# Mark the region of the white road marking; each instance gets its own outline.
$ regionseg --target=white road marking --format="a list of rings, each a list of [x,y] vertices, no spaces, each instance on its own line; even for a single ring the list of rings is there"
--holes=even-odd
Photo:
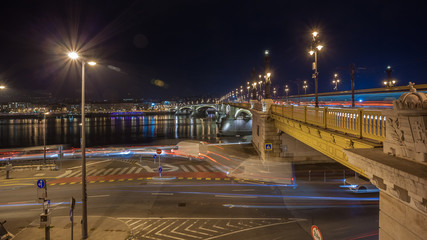
[[[111,195],[91,195],[93,196],[88,196],[88,198],[94,198],[103,197],[107,197]]]
[[[222,234],[222,235],[213,236],[213,237],[207,238],[204,240],[209,240],[219,238],[230,235],[235,234],[241,232],[248,231],[261,228],[273,226],[280,225],[288,224],[289,223],[294,223],[298,221],[288,221],[290,222],[285,222],[275,223],[259,226],[254,227],[245,229],[243,229],[231,232]]]
[[[106,160],[100,161],[99,161],[91,163],[86,164],[86,166],[94,165],[97,164],[109,161],[111,161],[111,159]],[[78,166],[74,167],[68,168],[69,170],[74,169],[81,168],[81,166]]]
[[[138,168],[135,172],[137,175],[140,171],[141,173],[142,168]]]
[[[66,170],[66,172],[65,173],[58,176],[55,178],[62,178],[66,176],[72,172],[72,170]]]
[[[163,195],[170,196],[175,194],[172,193],[152,193],[152,195]]]
[[[181,238],[165,234],[161,233],[161,232],[177,222],[177,220],[173,221],[170,225],[169,223],[168,226],[157,232],[156,233],[155,235],[157,235],[165,237],[168,239],[173,238],[173,239],[182,240],[187,240],[182,238]]]
[[[111,175],[113,175],[117,173],[117,172],[121,170],[121,168],[115,168],[113,172],[111,172]]]
[[[180,165],[180,166],[185,172],[189,172],[189,171],[184,165]]]
[[[231,190],[234,191],[244,192],[251,191],[255,191],[255,189],[234,189],[236,190]]]
[[[118,174],[122,174],[129,169],[127,168],[125,168],[121,170]]]
[[[80,175],[82,172],[83,171],[79,170],[75,172],[68,175],[67,177],[72,177]]]
[[[98,176],[103,174],[100,174],[106,170],[107,169],[101,169],[93,173],[94,176]]]
[[[133,172],[136,168],[137,167],[134,167],[130,168],[130,170],[125,174],[129,174]]]
[[[194,166],[190,165],[187,166],[195,172],[199,172],[199,170],[197,170]]]
[[[203,235],[208,236],[212,236],[211,234],[203,233],[199,231],[190,230],[189,228],[191,227],[199,221],[200,220],[197,220],[191,224],[186,228],[183,230],[187,231],[192,232],[194,233]]]
[[[144,169],[148,172],[154,172],[152,168],[148,166],[143,166]]]
[[[90,175],[99,170],[100,169],[94,169],[87,171],[87,175]]]
[[[139,223],[141,220],[138,220],[130,224],[127,225],[130,227],[135,224]]]
[[[172,230],[171,233],[173,233],[186,236],[189,237],[197,238],[198,239],[202,239],[202,237],[195,236],[188,234],[178,232],[174,231],[179,228],[186,223],[187,223],[188,220],[185,221],[177,227]]]
[[[124,220],[126,219],[137,220],[141,219],[150,220],[175,220],[173,219],[181,220],[185,219],[186,220],[265,220],[276,221],[280,221],[283,219],[279,218],[187,218],[167,217],[161,217],[141,218],[134,218],[124,217],[122,218],[117,218],[120,219]],[[291,218],[300,221],[304,220],[306,219]]]
[[[197,166],[200,170],[204,172],[208,172],[208,170],[201,165],[197,165]]]
[[[234,195],[215,195],[215,197],[230,198],[257,198],[257,196],[250,196]]]
[[[106,175],[110,173],[110,172],[114,170],[114,168],[110,168],[106,170],[102,175]]]
[[[219,171],[213,167],[209,165],[206,166],[206,167],[213,172]]]

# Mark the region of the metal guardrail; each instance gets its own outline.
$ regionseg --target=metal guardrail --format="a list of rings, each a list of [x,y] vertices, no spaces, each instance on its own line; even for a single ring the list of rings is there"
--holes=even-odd
[[[382,115],[382,112],[377,110],[366,110],[362,108],[356,109],[339,109],[323,107],[319,108],[305,106],[281,105],[272,105],[271,110],[272,114],[283,117],[299,121],[320,127],[354,135],[360,138],[365,138],[383,142],[385,138],[386,117]]]

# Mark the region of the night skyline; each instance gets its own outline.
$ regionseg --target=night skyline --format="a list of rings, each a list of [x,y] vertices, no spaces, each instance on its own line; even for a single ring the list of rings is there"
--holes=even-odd
[[[356,89],[380,87],[386,76],[385,69],[389,64],[393,70],[392,77],[398,80],[398,85],[406,85],[410,81],[420,84],[427,83],[423,76],[426,60],[425,30],[427,25],[421,2],[376,1],[372,2],[334,2],[324,3],[302,2],[297,3],[244,1],[223,2],[195,1],[176,2],[172,1],[150,2],[129,1],[118,3],[114,1],[68,2],[36,2],[28,1],[23,3],[9,3],[1,9],[1,43],[4,51],[0,59],[0,83],[7,85],[9,91],[19,92],[18,88],[36,92],[43,91],[52,92],[55,96],[78,97],[80,93],[80,66],[68,60],[66,56],[68,50],[78,50],[87,56],[94,56],[100,64],[87,70],[87,94],[95,99],[187,96],[202,95],[221,96],[250,80],[253,66],[258,72],[263,70],[263,55],[266,48],[271,52],[272,84],[281,88],[288,83],[292,94],[296,94],[296,80],[309,80],[308,94],[314,91],[311,66],[312,59],[308,53],[311,30],[317,30],[325,47],[319,56],[319,92],[333,91],[332,78],[336,71],[342,78],[341,90],[350,90],[350,74],[348,68],[351,63],[364,68],[356,74]],[[153,84],[158,78],[166,84],[162,88]],[[111,69],[120,67],[120,72]],[[283,95],[283,90],[279,89],[279,95]]]

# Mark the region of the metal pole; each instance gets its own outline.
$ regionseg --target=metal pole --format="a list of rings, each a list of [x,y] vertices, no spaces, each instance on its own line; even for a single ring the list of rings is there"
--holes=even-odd
[[[81,114],[82,120],[81,139],[82,161],[82,216],[82,239],[86,239],[88,238],[87,229],[87,202],[86,179],[86,169],[85,146],[85,62],[86,61],[82,60],[82,103]]]
[[[354,96],[355,98],[354,93],[355,91],[354,86],[355,88],[354,81],[355,68],[354,64],[351,64],[351,81],[352,97],[352,106],[354,109],[355,105],[355,101]]]
[[[44,111],[44,124],[43,131],[44,135],[43,139],[44,145],[44,154],[43,161],[45,166],[46,164],[46,114]]]
[[[315,106],[316,108],[319,107],[318,102],[318,79],[317,62],[317,51],[318,50],[314,51],[315,57],[315,74],[314,72],[315,76]]]

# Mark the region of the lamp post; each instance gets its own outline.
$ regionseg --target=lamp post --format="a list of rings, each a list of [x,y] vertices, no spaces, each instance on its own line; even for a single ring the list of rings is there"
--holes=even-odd
[[[338,79],[338,74],[335,73],[334,76],[332,83],[335,84],[334,90],[337,91],[338,85],[340,83],[340,79]]]
[[[255,82],[257,81],[253,82],[252,87],[253,87],[252,91],[253,89],[252,94],[252,100],[256,100],[257,99],[256,92],[257,91],[256,86],[257,82]]]
[[[383,82],[384,86],[388,88],[393,87],[395,86],[396,82],[396,80],[392,80],[391,77],[391,73],[392,71],[391,66],[387,66],[386,72],[387,74],[387,80]]]
[[[2,90],[6,88],[4,85],[0,85],[0,90]]]
[[[265,85],[265,99],[271,99],[271,94],[270,90],[271,86],[271,78],[270,63],[270,59],[269,50],[265,50],[265,54],[264,58],[265,64],[265,72],[266,76]]]
[[[284,88],[286,96],[286,100],[288,103],[288,95],[289,89],[288,85],[285,85],[285,90]]]
[[[303,86],[302,86],[305,92],[306,95],[306,91],[308,87],[307,81],[304,81]]]
[[[273,97],[276,98],[276,94],[277,92],[275,86],[273,89]]]
[[[319,34],[316,30],[312,33],[313,39],[312,37],[311,49],[309,52],[310,56],[314,54],[314,60],[312,68],[314,71],[314,73],[312,77],[313,78],[315,79],[315,107],[318,107],[318,84],[317,57],[318,53],[323,47],[323,45],[321,45],[318,38]]]
[[[46,164],[46,115],[50,114],[48,113],[50,112],[46,112],[42,115],[44,115],[44,119],[43,132],[44,137],[43,138],[44,147],[43,150],[44,154],[43,161],[45,166]]]
[[[87,217],[87,194],[86,171],[86,167],[85,144],[85,67],[86,61],[82,57],[81,61],[82,65],[82,87],[81,110],[81,140],[82,162],[82,239],[88,239],[88,231],[87,226],[88,228]],[[75,52],[71,52],[67,55],[73,60],[77,60],[80,56]],[[87,63],[92,66],[96,65],[96,62],[90,61]]]

